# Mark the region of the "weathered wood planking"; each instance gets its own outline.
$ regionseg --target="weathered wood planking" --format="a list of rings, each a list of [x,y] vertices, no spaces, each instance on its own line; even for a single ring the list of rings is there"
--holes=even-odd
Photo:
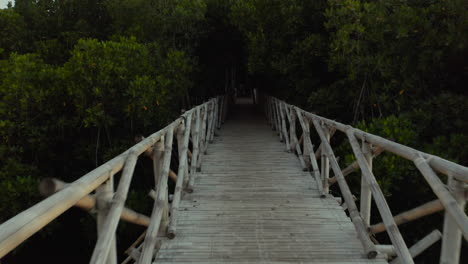
[[[263,117],[255,115],[250,105],[241,105],[234,109],[232,116],[209,147],[202,166],[202,172],[195,176],[194,193],[184,194],[177,216],[177,236],[172,240],[165,240],[156,257],[155,263],[388,263],[380,258],[370,260],[366,258],[352,222],[333,198],[321,198],[316,182],[308,172],[303,172],[297,156],[286,152],[283,144],[279,142],[277,135],[268,126]]]

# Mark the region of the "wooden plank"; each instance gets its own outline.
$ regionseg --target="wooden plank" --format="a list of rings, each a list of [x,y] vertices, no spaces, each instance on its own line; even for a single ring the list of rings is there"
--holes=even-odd
[[[195,193],[185,193],[181,200],[176,219],[177,235],[174,239],[163,241],[154,263],[322,263],[387,263],[384,258],[367,259],[353,224],[333,197],[320,198],[321,194],[313,177],[307,172],[302,171],[301,165],[295,154],[284,152],[284,145],[278,142],[275,134],[260,117],[251,114],[253,109],[248,105],[242,105],[235,110],[236,116],[232,116],[213,144],[209,146],[209,153],[204,157],[203,171],[198,174],[194,183]]]

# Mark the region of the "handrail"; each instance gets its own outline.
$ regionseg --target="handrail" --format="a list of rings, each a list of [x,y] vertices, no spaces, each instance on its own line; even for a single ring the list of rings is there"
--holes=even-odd
[[[98,238],[92,258],[90,263],[108,263],[115,262],[113,247],[111,242],[115,240],[115,232],[122,213],[129,188],[135,165],[139,156],[146,151],[158,152],[157,146],[165,143],[165,151],[159,156],[153,153],[153,161],[155,177],[155,188],[158,192],[154,207],[153,214],[161,214],[164,210],[167,220],[172,227],[172,238],[175,234],[175,224],[167,212],[168,208],[167,181],[170,170],[172,139],[173,133],[183,133],[182,137],[177,134],[179,153],[179,166],[175,197],[180,200],[182,190],[187,190],[196,170],[200,165],[201,152],[205,151],[208,143],[213,139],[215,129],[220,127],[225,118],[227,100],[222,96],[218,96],[184,113],[172,123],[136,144],[124,152],[76,180],[37,204],[8,220],[0,225],[0,259],[20,244],[81,200],[97,189],[109,192],[109,185],[99,189],[117,173],[123,169],[123,173],[116,192],[112,196],[112,189],[109,197],[102,195],[97,197],[97,202],[104,198],[109,200],[103,202],[109,208],[97,208],[98,218],[102,220],[98,227]],[[162,221],[156,221],[152,217],[146,238],[154,238],[156,233],[160,232],[159,226]],[[192,151],[189,156],[189,145],[190,133],[192,137]],[[153,248],[141,255],[152,255]],[[192,123],[196,123],[196,129],[191,129]],[[162,227],[167,228],[168,223],[163,223]],[[201,130],[201,135],[195,135]],[[192,168],[189,174],[188,167]],[[160,160],[154,160],[156,156]]]
[[[388,247],[374,247],[374,244],[369,244],[371,203],[373,197],[383,222],[377,225],[372,226],[372,230],[387,231],[392,243],[391,247],[398,256],[396,260],[401,263],[413,263],[414,252],[408,249],[396,225],[406,222],[400,219],[404,216],[408,216],[413,220],[437,211],[439,201],[445,212],[442,246],[441,263],[458,263],[460,254],[462,234],[468,240],[468,218],[464,211],[467,198],[466,191],[468,180],[468,168],[447,160],[360,130],[333,120],[328,119],[305,111],[269,95],[261,95],[262,103],[269,123],[278,133],[281,141],[285,141],[287,150],[296,152],[299,158],[304,170],[312,170],[319,186],[319,192],[328,194],[328,187],[337,181],[349,212],[366,254],[370,258],[376,257],[373,251]],[[394,218],[372,170],[372,159],[383,151],[387,151],[412,161],[415,165],[438,198],[437,204],[423,207],[401,214]],[[350,165],[344,170],[340,169],[329,141],[334,129],[344,133],[347,137],[357,161]],[[358,211],[344,177],[360,167],[362,173],[360,211]],[[311,122],[320,138],[320,145],[315,154],[309,130]],[[300,121],[302,132],[301,140],[297,140],[295,120],[297,117]],[[448,190],[434,171],[442,173],[448,176]],[[425,249],[438,239],[424,240]],[[330,166],[336,176],[328,178]],[[322,161],[319,169],[316,159],[321,156]],[[362,225],[366,225],[366,229],[362,229]]]

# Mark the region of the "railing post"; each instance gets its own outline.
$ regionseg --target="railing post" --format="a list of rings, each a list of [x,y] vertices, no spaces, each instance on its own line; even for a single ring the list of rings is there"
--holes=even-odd
[[[178,140],[179,162],[179,167],[178,176],[183,172],[180,171],[180,167],[184,161],[183,169],[184,168],[183,176],[183,180],[181,188],[185,188],[186,192],[191,192],[194,190],[188,188],[189,178],[190,180],[189,167],[192,164],[189,164],[189,158],[188,154],[189,150],[190,135],[192,130],[193,113],[190,113],[186,118],[186,125],[184,129],[184,133],[182,138],[178,135],[177,142]],[[193,160],[193,152],[192,157],[191,163]],[[185,156],[185,158],[182,157]]]
[[[154,185],[154,189],[157,193],[158,189],[158,185],[159,185],[162,178],[163,178],[162,173],[163,166],[164,160],[164,148],[165,136],[162,136],[160,140],[161,141],[156,142],[154,146],[152,156],[153,154],[153,165]],[[167,205],[166,205],[163,210],[163,214],[161,222],[161,226],[160,230],[163,230],[164,234],[165,233],[169,222],[169,209]],[[157,194],[156,192],[156,196],[157,198]],[[155,197],[155,201],[156,203],[156,199]]]
[[[441,256],[440,263],[443,264],[459,264],[461,245],[462,234],[460,229],[450,213],[446,211],[444,217],[443,235],[442,242]],[[466,204],[465,195],[465,184],[449,176],[448,179],[448,186],[450,190],[458,204],[459,207],[463,212]]]
[[[274,103],[273,98],[269,97],[268,98],[268,103],[270,111],[270,122],[272,129],[272,130],[276,130],[276,118],[274,108]]]
[[[192,114],[187,115],[187,124],[181,123],[177,131],[177,138],[179,158],[178,178],[174,192],[174,198],[172,202],[171,215],[171,219],[169,227],[167,236],[171,239],[175,237],[176,227],[175,222],[177,218],[177,213],[178,213],[182,190],[186,184],[188,176],[187,165],[187,154],[188,146],[190,131],[191,126]],[[188,189],[186,189],[189,193]]]
[[[205,153],[205,151],[207,143],[207,127],[208,109],[208,104],[204,104],[203,109],[204,107],[203,116],[203,117],[201,125],[201,136],[200,141],[201,139],[200,146],[200,153]],[[201,155],[199,155],[198,164],[199,169],[201,165]]]
[[[288,133],[286,125],[285,115],[287,114],[283,101],[282,103],[280,100],[279,104],[279,108],[281,120],[281,123],[280,130],[282,130],[283,139],[284,139],[286,146],[286,150],[290,151],[290,145]]]
[[[294,112],[294,115],[292,110],[290,111],[289,107],[285,105],[285,109],[286,113],[290,118],[289,117],[290,125],[289,133],[290,139],[290,151],[294,153],[295,149],[296,149],[296,145],[298,142],[296,134],[296,116]]]
[[[216,111],[217,104],[216,103],[216,99],[212,99],[211,105],[210,110],[211,108],[210,114],[209,133],[209,138],[208,142],[211,143],[213,142],[214,136],[215,127]]]
[[[285,114],[287,115],[290,126],[290,132],[289,136],[290,140],[290,149],[289,149],[292,153],[296,153],[303,169],[303,171],[308,171],[308,168],[306,164],[302,155],[302,151],[300,147],[299,140],[297,139],[296,130],[296,122],[297,118],[295,109],[291,106],[289,106],[285,104]]]
[[[276,131],[278,132],[280,139],[281,142],[283,142],[283,135],[281,127],[282,127],[281,122],[280,114],[280,110],[279,101],[276,99],[274,99],[274,103],[276,118]]]
[[[312,118],[313,124],[321,140],[322,144],[322,150],[321,152],[326,154],[330,158],[331,162],[332,168],[338,181],[339,186],[346,204],[348,207],[348,212],[358,234],[360,240],[369,259],[370,258],[375,258],[377,254],[376,247],[370,239],[368,235],[367,229],[365,226],[355,203],[348,185],[342,173],[332,149],[323,127],[316,119]]]
[[[96,195],[97,217],[97,228],[98,236],[102,236],[103,234],[105,220],[108,214],[110,207],[110,202],[112,201],[114,190],[114,186],[113,175],[110,175],[109,179],[99,187],[96,190]],[[117,264],[116,241],[115,234],[114,234],[110,247],[109,253],[106,263],[109,264]]]
[[[147,230],[144,241],[142,245],[142,251],[137,263],[140,264],[144,264],[151,263],[153,256],[155,245],[156,245],[158,232],[163,228],[164,218],[165,212],[168,211],[164,209],[168,206],[167,187],[167,183],[171,160],[174,127],[170,127],[166,133],[164,147],[164,152],[162,160],[162,167],[160,176],[157,187],[156,196],[151,217],[151,223]]]
[[[198,167],[199,145],[200,145],[199,134],[200,126],[201,124],[200,107],[196,109],[195,118],[195,126],[192,126],[191,130],[192,136],[192,142],[193,150],[191,162],[190,167],[190,177],[189,181],[188,188],[193,189],[194,176],[199,167]]]
[[[310,137],[310,127],[309,120],[303,117],[303,113],[300,109],[296,108],[296,112],[303,131],[303,135],[304,157],[305,163],[308,169],[312,164],[312,171],[311,173],[315,180],[316,180],[317,186],[322,198],[326,197],[324,192],[319,169],[318,164],[313,151],[313,146]]]
[[[90,263],[97,263],[102,264],[107,262],[112,243],[115,239],[115,232],[117,228],[127,196],[130,184],[133,174],[138,157],[138,156],[134,151],[130,151],[127,156],[122,174],[117,191],[112,200],[111,207],[104,221],[101,235],[98,237]]]
[[[214,109],[213,105],[213,101],[209,101],[207,105],[208,110],[207,121],[207,126],[205,140],[204,151],[204,153],[205,155],[209,144],[212,140],[211,137],[212,132],[213,116]]]
[[[360,212],[364,222],[368,227],[370,224],[371,208],[372,194],[369,185],[366,180],[364,175],[361,175],[361,183],[360,206]],[[365,142],[363,142],[362,147],[362,151],[365,158],[367,162],[369,168],[372,172],[372,163],[373,157],[370,144]]]
[[[321,170],[322,182],[324,193],[328,194],[329,192],[329,186],[328,182],[329,176],[330,166],[330,162],[327,155],[326,154],[323,150],[323,148],[322,147],[321,156]],[[330,131],[326,126],[323,130],[327,143],[330,143]],[[321,123],[322,127],[324,126]],[[324,144],[322,141],[322,145]]]
[[[369,165],[354,134],[354,128],[348,127],[346,134],[348,138],[354,154],[360,166],[362,174],[366,180],[371,190],[383,221],[387,229],[387,233],[391,241],[397,252],[398,257],[405,263],[414,263],[407,246],[398,228],[382,191],[373,173],[369,168]]]
[[[310,125],[308,121],[308,119],[303,118],[302,113],[299,109],[295,109],[300,122],[302,128],[303,134],[303,138],[302,142],[303,146],[303,158],[308,169],[309,168],[310,170],[312,163],[312,161],[310,155],[312,151],[313,153],[313,147],[310,138]]]

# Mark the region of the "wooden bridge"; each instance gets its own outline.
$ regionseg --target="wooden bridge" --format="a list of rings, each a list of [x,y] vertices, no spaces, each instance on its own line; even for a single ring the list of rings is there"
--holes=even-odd
[[[468,168],[342,124],[307,112],[272,97],[259,96],[256,106],[247,99],[239,99],[237,104],[228,107],[229,98],[218,97],[188,111],[168,126],[143,140],[128,150],[70,184],[66,184],[56,179],[47,179],[41,185],[41,190],[48,198],[0,225],[0,259],[29,237],[74,205],[97,211],[98,237],[90,263],[117,263],[116,244],[116,230],[120,219],[148,227],[127,250],[128,256],[122,263],[384,263],[414,263],[413,258],[442,238],[441,263],[458,263],[462,239],[468,239],[468,220],[464,210],[467,197]],[[394,217],[372,171],[372,159],[383,151],[388,151],[412,161],[422,174],[421,181],[429,184],[438,199]],[[153,158],[155,185],[148,187],[154,206],[151,217],[144,216],[124,206],[137,159],[143,153]],[[408,248],[397,225],[445,209],[443,232],[435,230]],[[329,141],[335,132],[345,132],[357,160],[342,170],[339,166]],[[345,179],[346,174],[361,169],[362,181],[358,207]],[[370,224],[371,200],[375,202],[383,223]],[[371,235],[383,231],[388,233],[392,244],[380,245]],[[329,193],[329,187],[338,182],[342,197],[335,197]],[[168,178],[177,181],[174,195],[168,195]],[[113,179],[120,171],[121,176],[115,193]],[[447,185],[442,182],[436,172],[448,175]],[[178,155],[179,164],[175,167],[171,162],[171,155]],[[313,145],[310,127],[320,140]],[[228,111],[230,118],[225,122]]]

